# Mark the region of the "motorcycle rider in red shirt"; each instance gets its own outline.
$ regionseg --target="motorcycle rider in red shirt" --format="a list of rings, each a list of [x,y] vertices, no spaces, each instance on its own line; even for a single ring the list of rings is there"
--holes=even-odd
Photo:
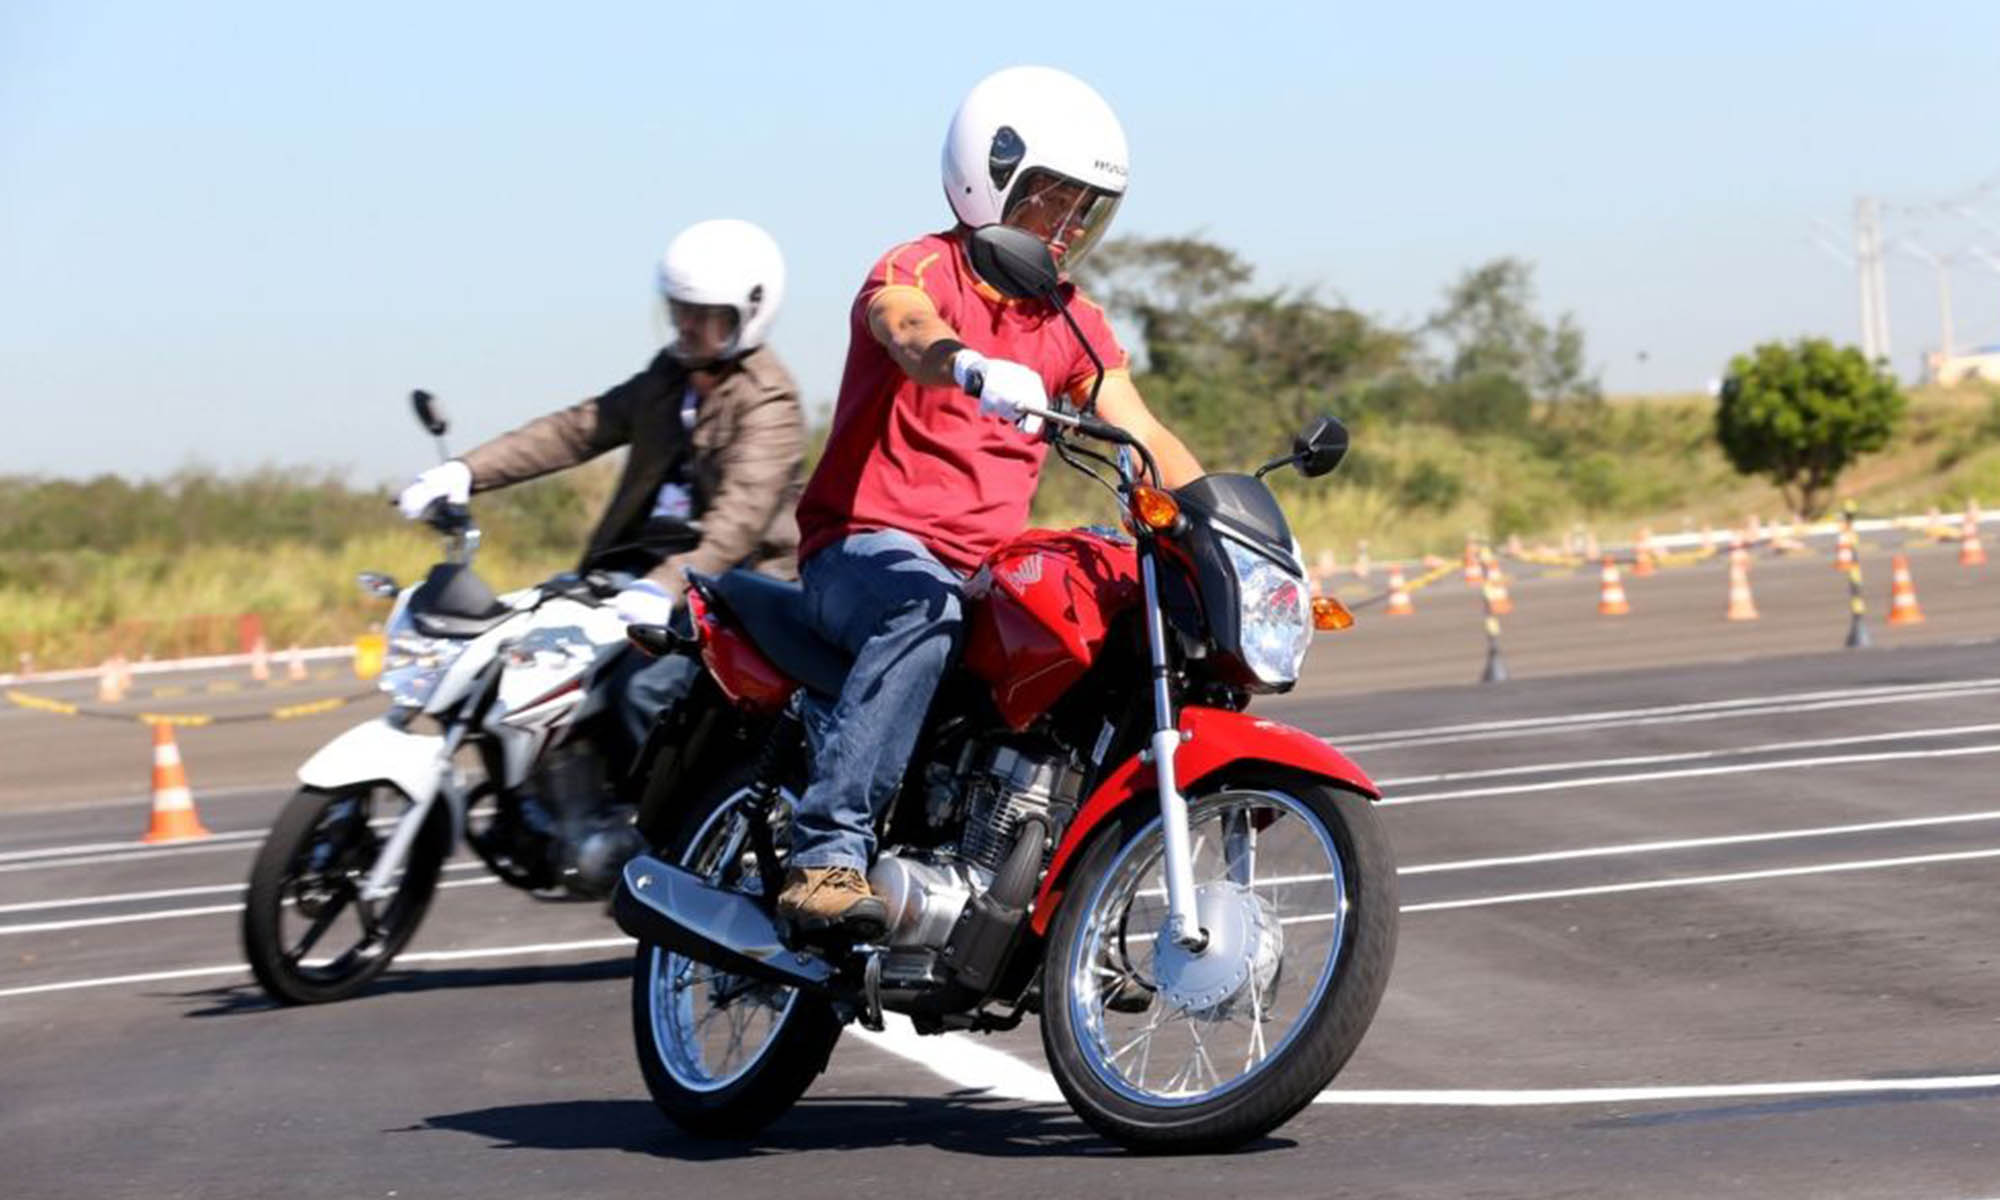
[[[935,690],[959,648],[962,585],[988,553],[1024,527],[1047,444],[1015,423],[1054,393],[1081,405],[1095,374],[1083,347],[1055,309],[1044,302],[1009,300],[976,276],[964,240],[978,226],[1000,222],[1034,233],[1048,243],[1062,268],[1072,268],[1104,233],[1127,187],[1127,151],[1123,130],[1107,103],[1082,81],[1052,68],[1016,67],[991,75],[972,88],[952,120],[943,151],[943,183],[957,226],[894,248],[877,261],[851,310],[849,352],[826,451],[799,502],[801,568],[807,617],[818,633],[854,656],[839,698],[807,700],[805,717],[813,754],[812,779],[793,816],[791,858],[778,913],[806,936],[880,937],[887,913],[867,884],[876,816],[897,790]],[[1157,460],[1167,487],[1179,486],[1203,474],[1190,452],[1147,410],[1102,311],[1068,285],[1074,315],[1109,369],[1097,399],[1098,415],[1136,435]]]

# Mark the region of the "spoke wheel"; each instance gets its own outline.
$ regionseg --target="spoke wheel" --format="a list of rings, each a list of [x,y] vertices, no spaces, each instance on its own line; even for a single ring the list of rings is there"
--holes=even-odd
[[[1313,780],[1252,780],[1189,799],[1189,822],[1198,916],[1208,942],[1191,951],[1166,936],[1162,822],[1150,804],[1100,833],[1078,865],[1045,953],[1044,974],[1051,987],[1042,1028],[1051,1064],[1070,1101],[1099,1131],[1137,1148],[1218,1149],[1262,1134],[1291,1116],[1331,1080],[1364,1033],[1383,989],[1394,948],[1394,871],[1388,847],[1365,800]]]
[[[386,968],[415,932],[433,896],[449,843],[449,824],[443,805],[435,806],[387,894],[371,899],[364,895],[365,882],[389,836],[373,822],[400,817],[407,810],[408,800],[397,788],[379,784],[329,791],[303,789],[287,804],[260,850],[247,889],[242,922],[243,949],[258,981],[272,998],[285,1004],[322,1003],[351,997]]]
[[[654,948],[647,957],[654,1039],[664,1065],[679,1084],[692,1091],[713,1092],[733,1084],[758,1063],[799,998],[796,990],[733,975],[678,954]],[[742,810],[750,789],[741,789],[708,815],[681,856],[681,864],[718,887],[758,894],[763,889],[750,841],[749,816]],[[774,838],[781,847],[786,839],[784,819],[774,813]]]
[[[841,1029],[839,1021],[826,1001],[800,994],[797,990],[735,975],[662,948],[641,944],[635,963],[632,999],[634,1029],[641,1068],[656,1104],[675,1122],[704,1136],[741,1137],[754,1132],[789,1109],[824,1066]],[[696,806],[666,856],[717,886],[757,894],[763,889],[749,834],[750,771],[745,767],[716,784],[707,802]],[[788,839],[789,793],[772,819],[774,842],[782,859]]]

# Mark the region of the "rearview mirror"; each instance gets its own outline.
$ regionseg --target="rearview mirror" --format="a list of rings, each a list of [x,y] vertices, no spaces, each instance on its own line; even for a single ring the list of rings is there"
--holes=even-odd
[[[1047,245],[1035,235],[1010,226],[993,223],[974,230],[969,240],[969,258],[979,277],[1004,295],[1014,299],[1048,299],[1054,295],[1060,283],[1060,275]]]
[[[411,392],[411,402],[418,420],[433,437],[442,437],[447,430],[447,424],[441,407],[430,393],[421,389]]]
[[[1293,450],[1300,472],[1308,478],[1316,478],[1332,472],[1343,460],[1349,448],[1349,433],[1340,421],[1329,415],[1321,415],[1303,432],[1295,437]]]

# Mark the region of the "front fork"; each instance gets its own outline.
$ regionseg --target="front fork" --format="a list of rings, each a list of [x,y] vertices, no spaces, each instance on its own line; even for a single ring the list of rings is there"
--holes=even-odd
[[[394,880],[405,864],[412,846],[441,796],[459,812],[463,811],[463,794],[451,766],[452,759],[470,729],[470,722],[458,721],[446,730],[443,744],[439,751],[440,767],[437,786],[424,796],[411,798],[412,803],[397,823],[387,843],[371,867],[361,886],[361,899],[371,902],[387,898],[398,890]]]
[[[1155,769],[1164,837],[1164,861],[1168,935],[1177,945],[1197,954],[1207,945],[1207,932],[1200,928],[1195,908],[1195,895],[1187,807],[1175,774],[1175,754],[1183,739],[1174,711],[1168,650],[1156,565],[1156,553],[1149,538],[1140,543],[1138,556],[1145,603],[1155,725],[1146,755]]]

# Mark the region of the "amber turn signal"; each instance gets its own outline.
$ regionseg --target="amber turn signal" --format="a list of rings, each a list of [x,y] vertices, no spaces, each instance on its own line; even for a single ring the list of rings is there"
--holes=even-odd
[[[1180,507],[1178,501],[1170,494],[1160,489],[1144,485],[1133,488],[1130,505],[1131,511],[1139,523],[1156,532],[1167,532],[1174,528],[1180,518]]]
[[[1312,603],[1314,629],[1325,631],[1337,631],[1346,629],[1354,625],[1356,619],[1339,599],[1329,596],[1315,596]]]

